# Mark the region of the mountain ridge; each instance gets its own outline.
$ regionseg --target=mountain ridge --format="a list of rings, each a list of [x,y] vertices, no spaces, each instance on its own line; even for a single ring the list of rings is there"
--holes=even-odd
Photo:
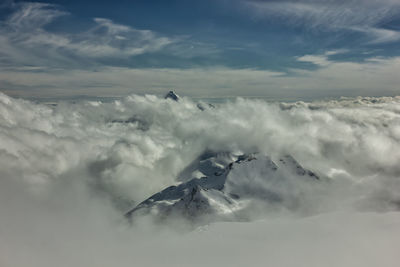
[[[269,156],[255,153],[251,154],[236,154],[228,152],[219,152],[205,151],[179,174],[177,179],[181,184],[170,186],[151,196],[126,213],[126,217],[132,218],[138,215],[151,215],[161,219],[167,218],[174,214],[178,214],[187,219],[193,221],[206,216],[211,217],[211,220],[234,220],[238,212],[246,208],[245,203],[254,200],[275,203],[283,202],[284,197],[282,188],[274,188],[268,185],[269,181],[272,185],[279,180],[284,181],[283,177],[292,176],[296,179],[305,179],[316,182],[320,179],[315,173],[302,167],[292,156],[286,155],[280,158],[277,165]]]

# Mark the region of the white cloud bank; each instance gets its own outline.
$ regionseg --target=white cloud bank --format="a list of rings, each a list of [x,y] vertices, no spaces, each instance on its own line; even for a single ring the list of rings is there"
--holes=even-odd
[[[360,98],[326,102],[282,104],[240,99],[201,112],[191,100],[183,99],[178,103],[148,95],[143,97],[134,95],[112,103],[90,102],[69,103],[61,102],[56,106],[49,106],[16,99],[0,94],[0,265],[5,266],[147,266],[200,266],[207,265],[230,266],[265,266],[266,262],[274,266],[383,266],[396,267],[399,261],[400,230],[400,102],[399,98]],[[181,170],[206,148],[221,150],[259,151],[275,158],[282,154],[290,153],[303,165],[330,180],[302,197],[311,201],[301,202],[298,209],[265,211],[265,221],[246,223],[217,223],[184,235],[149,225],[127,226],[121,215],[126,208],[173,183],[177,174]]]
[[[325,54],[307,55],[295,58],[296,60],[318,66],[316,70],[291,69],[289,74],[264,70],[248,69],[233,69],[220,67],[210,68],[175,69],[135,69],[116,67],[107,67],[99,68],[95,71],[85,70],[55,70],[48,72],[3,70],[0,74],[0,89],[9,95],[27,97],[56,97],[80,95],[99,96],[123,96],[133,93],[143,94],[148,93],[158,94],[163,93],[169,88],[176,90],[183,95],[199,97],[263,96],[277,99],[294,98],[298,97],[313,98],[363,95],[367,96],[398,95],[400,91],[399,85],[400,57],[386,58],[371,58],[363,62],[335,61],[328,59],[333,51],[329,51]]]

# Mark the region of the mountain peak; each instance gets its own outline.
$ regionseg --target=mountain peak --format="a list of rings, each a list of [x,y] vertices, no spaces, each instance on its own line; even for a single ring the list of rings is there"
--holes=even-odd
[[[180,98],[175,92],[171,90],[172,91],[170,91],[166,94],[164,98],[167,99],[171,99],[175,101],[178,101]]]
[[[290,155],[284,156],[275,164],[269,156],[255,153],[238,155],[230,152],[215,152],[207,150],[180,172],[177,178],[181,183],[166,188],[140,203],[126,214],[129,219],[137,215],[153,214],[160,219],[168,217],[171,213],[183,215],[186,219],[202,223],[202,219],[209,220],[231,220],[240,216],[251,203],[280,204],[284,206],[292,202],[297,203],[296,194],[292,196],[287,192],[297,192],[299,183],[307,183],[320,178],[312,172],[304,168]],[[303,177],[308,179],[296,179]]]

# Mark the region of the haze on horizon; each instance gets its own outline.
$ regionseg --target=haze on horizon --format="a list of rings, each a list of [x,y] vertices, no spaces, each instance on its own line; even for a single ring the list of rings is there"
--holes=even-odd
[[[183,95],[194,97],[217,97],[250,96],[279,98],[321,98],[333,96],[393,96],[399,94],[400,50],[400,2],[395,0],[324,0],[278,1],[272,0],[138,1],[30,1],[7,0],[0,3],[0,91],[14,97],[33,98],[57,98],[87,96],[97,97],[124,96],[131,94],[163,94],[171,88]]]

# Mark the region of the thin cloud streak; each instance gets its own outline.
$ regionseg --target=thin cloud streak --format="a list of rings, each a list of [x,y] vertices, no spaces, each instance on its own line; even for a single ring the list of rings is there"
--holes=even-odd
[[[122,96],[132,93],[163,93],[172,87],[189,96],[204,97],[249,96],[266,96],[283,97],[291,95],[325,95],[336,90],[342,90],[344,95],[352,90],[351,95],[361,95],[398,94],[398,72],[400,68],[399,57],[378,57],[365,54],[362,62],[353,62],[349,60],[334,61],[331,56],[340,53],[353,53],[349,50],[328,50],[324,53],[310,54],[306,52],[297,56],[290,56],[291,65],[289,69],[284,67],[277,71],[258,69],[250,64],[240,69],[229,67],[229,58],[225,58],[217,43],[203,43],[190,36],[165,36],[150,30],[143,30],[117,23],[109,18],[93,18],[91,27],[74,33],[69,33],[50,30],[48,26],[69,14],[60,7],[52,4],[32,3],[12,4],[14,12],[0,24],[0,90],[12,96],[39,97],[46,96],[50,97],[80,95],[99,96]],[[400,4],[385,0],[380,7],[377,2],[369,1],[362,5],[358,1],[346,2],[337,2],[327,1],[316,4],[312,1],[273,2],[247,1],[247,6],[258,7],[259,16],[270,15],[274,18],[278,17],[288,19],[287,23],[296,24],[302,23],[312,29],[335,31],[344,30],[361,33],[370,37],[365,44],[381,44],[398,40],[400,33],[394,30],[384,29],[379,25],[390,20],[396,13]],[[188,63],[181,69],[179,64],[170,67],[169,63],[152,66],[151,61],[167,62],[184,61]],[[195,58],[213,63],[197,66]],[[136,64],[135,59],[146,61],[144,65]],[[361,10],[355,10],[358,2]],[[373,14],[372,7],[376,8]]]
[[[343,30],[359,32],[366,34],[371,40],[367,43],[372,44],[383,43],[396,41],[400,39],[400,32],[380,27],[380,24],[387,22],[400,14],[400,3],[393,1],[384,1],[380,2],[374,1],[351,1],[347,2],[339,1],[285,1],[281,2],[277,1],[244,1],[245,6],[255,14],[257,18],[263,18],[276,17],[284,19],[286,23],[293,26],[297,26],[301,25],[312,30],[323,31],[339,31]]]
[[[87,61],[109,57],[116,58],[121,58],[159,51],[178,40],[162,36],[149,30],[139,30],[128,26],[115,23],[111,20],[102,18],[94,18],[94,26],[85,31],[74,33],[70,33],[50,32],[44,28],[62,16],[68,15],[68,13],[60,10],[55,5],[38,3],[22,3],[19,7],[6,21],[1,24],[0,29],[1,36],[0,41],[1,53],[3,65],[15,66],[28,65],[45,66],[54,65],[67,66],[75,62],[71,62],[75,56],[80,63]],[[45,60],[42,54],[46,54]]]

